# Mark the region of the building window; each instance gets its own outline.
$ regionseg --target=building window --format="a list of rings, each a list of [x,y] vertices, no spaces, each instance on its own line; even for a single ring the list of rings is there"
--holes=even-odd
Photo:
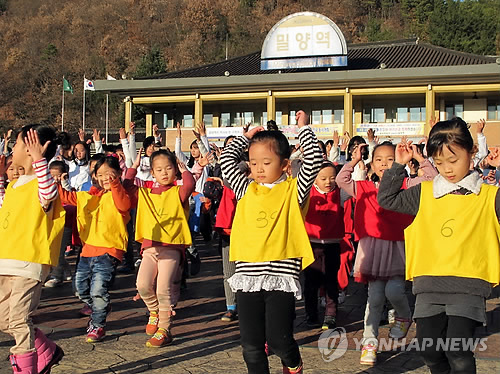
[[[278,126],[282,126],[282,113],[283,112],[279,111],[274,112],[276,113],[275,119],[276,123]]]
[[[446,120],[449,120],[455,117],[459,117],[462,118],[463,116],[463,107],[464,107],[463,103],[446,103],[445,108]]]
[[[342,109],[335,109],[334,112],[334,123],[344,123],[344,110]]]
[[[204,114],[203,117],[203,121],[206,127],[212,127],[213,125],[213,114]]]
[[[487,107],[488,109],[487,119],[490,120],[500,120],[500,102],[494,103],[489,102]]]
[[[382,123],[386,121],[385,108],[373,108],[372,107],[371,112],[370,122],[378,123]]]
[[[296,111],[290,111],[289,116],[289,125],[296,125]]]
[[[193,115],[189,114],[185,114],[184,116],[183,114],[183,127],[193,127]]]
[[[406,107],[398,107],[397,110],[397,122],[408,122],[408,108]]]
[[[231,117],[230,113],[221,113],[220,122],[220,126],[223,127],[227,127],[231,126],[230,117]]]

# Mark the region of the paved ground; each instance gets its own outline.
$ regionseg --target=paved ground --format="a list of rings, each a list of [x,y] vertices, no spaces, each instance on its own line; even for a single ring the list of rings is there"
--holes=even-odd
[[[78,311],[83,306],[72,294],[70,281],[61,288],[44,290],[40,307],[35,318],[35,323],[64,349],[66,355],[59,365],[53,368],[52,374],[84,373],[93,374],[116,373],[126,374],[139,373],[246,373],[239,343],[238,322],[224,323],[219,320],[225,308],[224,295],[222,285],[222,265],[215,246],[202,244],[200,251],[203,261],[201,273],[196,277],[188,280],[188,288],[184,291],[178,307],[173,332],[175,339],[171,346],[155,349],[144,347],[147,337],[144,333],[144,327],[147,320],[147,311],[142,301],[133,302],[135,275],[119,275],[112,292],[112,313],[108,316],[107,337],[103,342],[96,344],[86,343],[84,339],[87,319],[79,317]],[[305,327],[303,302],[297,304],[296,337],[300,345],[305,367],[304,372],[309,374],[318,373],[429,373],[416,352],[399,349],[378,353],[379,364],[372,369],[359,365],[359,354],[353,340],[362,336],[362,322],[366,298],[365,287],[354,283],[349,286],[347,300],[339,309],[338,324],[346,329],[349,345],[347,352],[339,359],[329,362],[323,360],[316,344],[321,330],[310,330]],[[476,354],[479,374],[500,374],[500,298],[488,300],[488,327],[477,329],[477,336],[487,338],[487,350]],[[12,373],[7,358],[12,341],[8,335],[0,333],[0,374]],[[270,356],[271,373],[282,373],[278,357]],[[387,337],[388,326],[382,326],[380,336]],[[414,337],[415,330],[413,325],[407,339]]]

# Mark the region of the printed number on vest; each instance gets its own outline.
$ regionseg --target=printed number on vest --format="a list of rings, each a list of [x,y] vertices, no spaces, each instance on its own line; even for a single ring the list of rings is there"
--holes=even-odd
[[[10,212],[7,212],[7,213],[4,220],[3,225],[3,229],[7,229],[9,225],[9,223],[8,219],[10,215]]]
[[[256,220],[257,222],[256,227],[259,228],[264,228],[268,226],[270,220],[275,220],[278,212],[276,211],[272,213],[268,216],[268,215],[265,211],[261,211],[259,212],[259,216]]]
[[[450,219],[446,221],[445,221],[442,226],[441,229],[441,234],[442,236],[447,238],[452,236],[454,232],[452,228],[448,225],[453,221],[455,221],[455,219]]]

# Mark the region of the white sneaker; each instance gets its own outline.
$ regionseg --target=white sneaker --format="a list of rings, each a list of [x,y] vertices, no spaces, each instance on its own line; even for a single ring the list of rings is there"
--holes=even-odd
[[[361,365],[368,365],[373,366],[376,364],[377,358],[377,346],[376,346],[372,344],[367,344],[362,347],[360,362]]]
[[[62,286],[63,282],[64,281],[54,278],[52,278],[45,282],[44,286],[46,287],[53,288],[57,287]]]
[[[339,305],[345,302],[346,295],[345,291],[341,291],[340,293],[339,291],[338,300],[338,305]]]
[[[411,324],[411,320],[402,318],[396,317],[393,325],[390,329],[389,333],[389,337],[395,339],[400,339],[404,338],[407,334],[410,326]]]

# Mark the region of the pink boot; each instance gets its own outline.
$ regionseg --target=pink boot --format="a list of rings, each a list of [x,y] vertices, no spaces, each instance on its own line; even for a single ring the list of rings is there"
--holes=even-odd
[[[10,355],[10,360],[13,370],[14,374],[20,373],[25,374],[38,374],[37,365],[37,352],[30,352],[25,354],[17,355]]]
[[[44,374],[49,373],[52,366],[56,364],[61,360],[64,355],[63,350],[52,341],[45,336],[42,331],[35,327],[35,347],[37,352],[38,358],[38,362],[37,366],[38,370],[38,374]]]

